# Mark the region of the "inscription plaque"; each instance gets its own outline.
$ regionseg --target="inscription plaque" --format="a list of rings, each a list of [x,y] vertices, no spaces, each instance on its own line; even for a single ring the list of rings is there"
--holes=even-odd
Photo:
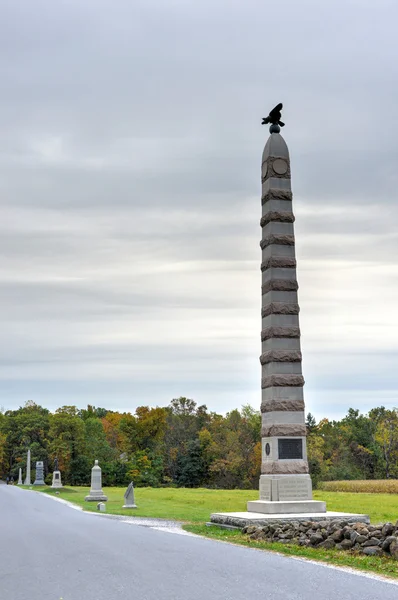
[[[271,480],[267,479],[260,478],[260,500],[269,501],[271,500]]]
[[[279,500],[282,501],[307,500],[311,500],[312,498],[310,483],[308,479],[301,479],[299,476],[294,478],[285,478],[278,481]]]
[[[293,438],[278,439],[278,453],[279,459],[303,459],[303,445],[301,439]]]
[[[269,456],[270,454],[270,445],[271,444],[267,443],[266,442],[265,449],[266,456]]]

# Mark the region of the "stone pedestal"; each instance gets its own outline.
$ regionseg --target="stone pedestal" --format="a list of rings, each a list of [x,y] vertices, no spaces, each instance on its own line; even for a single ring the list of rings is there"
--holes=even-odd
[[[266,514],[252,512],[220,513],[215,513],[211,515],[211,522],[206,524],[226,528],[241,529],[249,525],[257,525],[261,526],[270,525],[276,525],[281,526],[290,522],[317,522],[341,520],[345,520],[351,523],[361,522],[369,524],[370,520],[368,515],[351,513],[345,513],[329,511],[325,513],[308,513],[300,512],[296,513]],[[275,506],[279,503],[273,503]]]
[[[54,488],[62,488],[61,474],[59,470],[53,472],[52,484],[51,487]]]
[[[26,472],[25,485],[31,486],[31,453],[30,448],[27,453],[27,459]]]
[[[89,495],[85,497],[85,501],[92,502],[105,502],[108,500],[107,496],[103,493],[102,486],[102,473],[101,469],[98,464],[98,460],[95,460],[95,464],[92,469],[91,478],[91,487]]]
[[[42,461],[38,461],[37,463],[36,461],[36,476],[35,480],[33,484],[35,486],[42,486],[46,485],[44,479],[44,464]]]
[[[23,469],[19,468],[19,476],[17,485],[21,485],[23,484],[22,477],[22,470]]]

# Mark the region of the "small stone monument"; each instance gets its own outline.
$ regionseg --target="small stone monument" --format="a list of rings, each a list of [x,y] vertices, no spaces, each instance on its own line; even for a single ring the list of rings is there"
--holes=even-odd
[[[46,485],[44,481],[44,463],[41,461],[37,461],[36,464],[36,476],[35,480],[33,484],[35,486],[42,486]]]
[[[26,472],[25,485],[30,486],[31,484],[31,453],[30,448],[27,453],[27,461]]]
[[[85,501],[92,502],[97,502],[101,501],[106,502],[108,499],[106,495],[104,495],[102,488],[102,473],[101,469],[98,464],[98,460],[95,460],[95,464],[92,469],[91,476],[91,487],[89,495],[85,497]]]
[[[22,477],[22,470],[23,469],[19,468],[19,476],[17,485],[21,485],[23,484]]]
[[[124,503],[123,508],[137,508],[134,497],[134,487],[133,482],[131,482],[128,487],[124,495],[125,501],[125,505]]]
[[[101,502],[97,504],[97,509],[101,512],[106,512],[106,504],[102,502]]]
[[[62,488],[61,474],[59,470],[53,472],[53,476],[51,488]]]
[[[52,483],[51,487],[54,488],[60,488],[64,486],[62,486],[61,475],[59,468],[58,460],[59,459],[55,458],[54,463],[54,467]]]

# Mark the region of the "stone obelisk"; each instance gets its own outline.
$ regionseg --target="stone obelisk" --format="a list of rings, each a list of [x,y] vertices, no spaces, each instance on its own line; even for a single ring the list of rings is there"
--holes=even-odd
[[[89,495],[85,497],[85,501],[92,502],[106,502],[108,499],[104,493],[102,489],[102,471],[98,464],[98,460],[96,460],[91,472],[91,487]]]
[[[210,524],[229,527],[298,521],[320,521],[341,518],[370,523],[368,515],[326,512],[326,503],[312,500],[312,488],[307,459],[306,442],[305,410],[303,392],[304,380],[302,376],[298,294],[292,200],[290,159],[288,148],[280,133],[282,104],[278,104],[262,122],[270,125],[270,136],[265,146],[262,159],[262,215],[260,223],[262,230],[261,248],[262,252],[261,270],[262,274],[262,353],[260,359],[262,371],[262,408],[262,460],[260,482],[260,500],[247,502],[247,512],[212,513]]]
[[[26,475],[25,481],[25,485],[31,485],[31,453],[30,449],[28,449],[27,456]]]
[[[17,485],[21,485],[23,484],[22,477],[22,468],[19,468],[19,474],[18,481]]]
[[[262,239],[260,244],[262,251],[262,329],[261,333],[262,349],[260,360],[262,368],[261,386],[262,390],[262,461],[260,483],[260,501],[248,502],[248,511],[267,513],[307,513],[326,512],[326,503],[312,501],[312,486],[307,463],[305,413],[303,393],[304,380],[302,374],[299,319],[298,288],[296,269],[294,218],[292,206],[291,172],[289,152],[285,141],[280,134],[280,110],[282,106],[278,105],[273,120],[271,112],[267,122],[271,122],[270,135],[262,154],[262,215],[260,223],[262,230]]]

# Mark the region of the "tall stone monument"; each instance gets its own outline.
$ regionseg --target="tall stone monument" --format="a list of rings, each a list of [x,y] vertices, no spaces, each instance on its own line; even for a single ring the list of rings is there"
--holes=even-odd
[[[262,252],[261,270],[262,274],[262,325],[261,336],[262,350],[260,360],[262,372],[261,382],[262,394],[261,410],[262,416],[261,444],[262,448],[261,474],[259,483],[260,499],[247,502],[247,513],[215,513],[211,515],[211,523],[239,527],[248,524],[288,520],[321,520],[345,516],[369,523],[368,515],[350,515],[346,513],[326,513],[326,503],[312,500],[312,488],[307,459],[305,414],[299,320],[298,287],[296,269],[294,218],[292,205],[291,170],[289,153],[286,143],[280,133],[282,104],[278,104],[262,122],[270,125],[270,135],[263,150],[261,171],[262,193],[261,197],[262,213],[260,224],[263,233],[260,245]]]
[[[25,481],[25,485],[31,486],[31,453],[30,449],[28,449],[27,456],[26,476]]]
[[[97,460],[95,460],[95,464],[92,469],[91,476],[91,487],[89,495],[85,497],[85,501],[92,502],[105,502],[108,500],[107,496],[103,493],[102,486],[102,472]]]
[[[23,484],[22,477],[22,468],[19,468],[19,474],[18,481],[17,485],[21,485]]]
[[[260,359],[262,370],[261,386],[262,390],[262,443],[262,459],[260,483],[260,500],[248,503],[248,511],[273,513],[326,512],[326,503],[312,500],[312,486],[307,462],[305,412],[303,392],[304,380],[302,375],[299,318],[298,289],[295,252],[294,217],[292,206],[291,172],[289,152],[285,141],[280,134],[280,111],[282,106],[278,105],[265,121],[271,122],[270,135],[263,152],[261,173],[262,191],[262,215],[260,223],[262,234],[260,245],[262,252],[261,270],[262,274],[262,329],[261,333],[262,351]]]
[[[42,486],[46,485],[44,479],[44,463],[41,461],[37,461],[36,464],[36,476],[35,480],[33,484],[35,486]]]

